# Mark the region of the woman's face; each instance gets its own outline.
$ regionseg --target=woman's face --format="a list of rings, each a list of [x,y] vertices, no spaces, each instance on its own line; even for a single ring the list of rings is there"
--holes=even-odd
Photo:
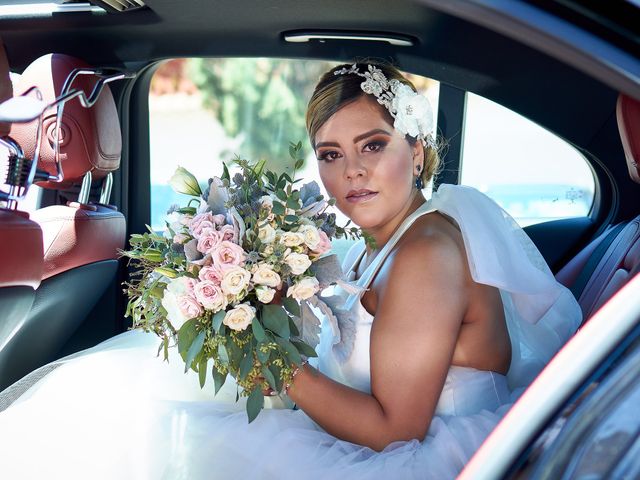
[[[414,185],[418,164],[422,169],[423,161],[422,148],[419,141],[412,147],[404,138],[386,119],[381,106],[367,94],[337,111],[317,132],[315,140],[315,151],[318,161],[320,177],[328,193],[335,198],[337,207],[355,223],[365,230],[372,232],[394,221],[405,214],[417,192]]]

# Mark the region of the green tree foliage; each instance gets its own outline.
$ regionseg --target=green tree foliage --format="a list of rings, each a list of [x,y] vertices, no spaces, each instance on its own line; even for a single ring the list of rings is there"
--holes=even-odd
[[[230,58],[226,59],[191,59],[191,76],[203,95],[204,106],[212,110],[228,135],[232,137],[242,135],[243,140],[239,154],[254,162],[262,159],[266,160],[268,169],[280,172],[289,171],[293,168],[288,152],[289,142],[302,141],[304,146],[303,157],[307,157],[310,152],[305,125],[305,115],[307,103],[320,76],[334,64],[328,62],[299,60]]]

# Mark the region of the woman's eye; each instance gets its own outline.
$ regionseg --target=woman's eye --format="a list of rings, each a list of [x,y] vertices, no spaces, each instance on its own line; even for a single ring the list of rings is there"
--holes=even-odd
[[[386,143],[385,142],[377,141],[373,141],[375,142],[370,142],[365,145],[364,148],[365,151],[374,152],[376,152],[380,151],[385,147]]]
[[[336,160],[339,156],[338,152],[334,151],[326,151],[320,153],[317,158],[322,161],[329,162]]]

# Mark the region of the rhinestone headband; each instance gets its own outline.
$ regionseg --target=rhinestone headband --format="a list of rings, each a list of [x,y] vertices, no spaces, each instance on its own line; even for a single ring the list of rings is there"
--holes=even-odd
[[[433,110],[427,98],[417,93],[407,85],[396,79],[389,80],[380,69],[372,65],[368,65],[368,71],[362,73],[354,63],[350,68],[343,68],[334,72],[334,75],[343,75],[354,74],[366,79],[359,85],[365,93],[374,95],[379,103],[386,108],[394,119],[394,128],[403,134],[421,140],[423,145],[435,146],[432,136],[433,126]]]

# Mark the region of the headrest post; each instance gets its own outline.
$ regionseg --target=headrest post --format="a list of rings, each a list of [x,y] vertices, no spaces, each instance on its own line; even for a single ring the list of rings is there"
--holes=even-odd
[[[104,205],[108,205],[109,203],[113,182],[113,175],[111,171],[104,179],[102,185],[101,193],[99,203]]]
[[[87,171],[84,176],[83,179],[80,192],[78,198],[78,203],[83,204],[87,204],[89,200],[92,180],[92,176],[91,171]]]

